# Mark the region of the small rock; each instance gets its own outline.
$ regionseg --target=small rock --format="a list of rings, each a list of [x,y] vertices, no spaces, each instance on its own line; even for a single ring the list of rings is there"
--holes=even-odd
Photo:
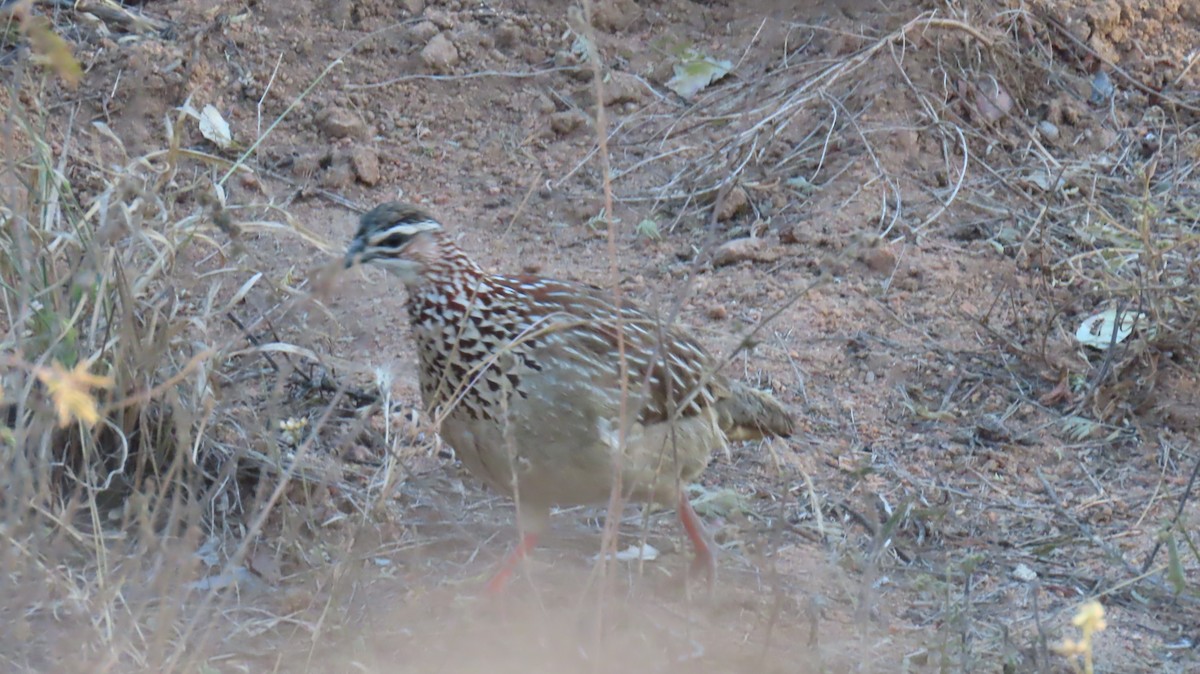
[[[629,102],[639,104],[643,102],[646,94],[645,86],[632,74],[619,71],[611,71],[603,85],[604,103],[606,107]],[[594,91],[594,86],[590,83],[577,89],[577,95],[586,108],[590,109],[595,106]],[[591,68],[584,68],[579,71],[590,78]]]
[[[336,106],[331,106],[321,111],[317,118],[317,125],[321,132],[332,139],[348,138],[365,138],[367,134],[366,124],[358,114],[350,110]]]
[[[896,266],[896,256],[886,247],[882,245],[878,245],[869,248],[861,253],[859,257],[860,261],[873,271],[880,274],[890,274]]]
[[[416,24],[409,29],[409,35],[412,40],[418,42],[427,43],[441,31],[436,25],[429,21],[423,21]]]
[[[428,8],[425,12],[425,16],[442,30],[447,30],[455,27],[455,20],[451,14],[446,11]]]
[[[401,4],[403,7],[410,15],[415,16],[420,14],[424,11],[426,3],[425,0],[402,0]]]
[[[1098,70],[1092,78],[1092,88],[1089,103],[1096,105],[1103,105],[1113,96],[1115,89],[1111,79],[1105,70]]]
[[[604,94],[606,106],[629,102],[640,103],[644,100],[646,93],[645,87],[637,77],[629,73],[618,71],[612,71],[607,82],[604,83]]]
[[[587,123],[587,117],[580,112],[572,110],[551,114],[549,120],[550,127],[557,135],[566,135]]]
[[[725,320],[728,316],[728,311],[724,305],[717,304],[712,306],[707,309],[706,314],[710,319],[717,320]]]
[[[999,416],[992,414],[985,414],[976,421],[975,433],[978,438],[986,442],[1001,443],[1013,441],[1013,433]]]
[[[1042,137],[1052,142],[1057,141],[1059,137],[1059,130],[1057,126],[1048,120],[1043,120],[1038,123],[1037,128]]]
[[[380,163],[378,155],[374,149],[365,146],[353,148],[350,157],[352,167],[360,182],[368,186],[373,186],[379,183],[381,178]]]
[[[749,207],[749,201],[748,196],[742,187],[737,186],[727,192],[724,198],[718,206],[717,217],[717,221],[724,222],[730,220],[745,210]]]
[[[1014,569],[1012,575],[1017,579],[1023,582],[1031,582],[1037,579],[1038,574],[1029,567],[1023,563],[1019,563]]]
[[[746,260],[764,260],[765,246],[762,239],[746,237],[728,241],[716,249],[713,254],[713,266],[723,266]]]
[[[420,55],[423,62],[436,72],[447,73],[459,62],[459,53],[454,44],[443,34],[439,33],[431,39],[422,51]]]

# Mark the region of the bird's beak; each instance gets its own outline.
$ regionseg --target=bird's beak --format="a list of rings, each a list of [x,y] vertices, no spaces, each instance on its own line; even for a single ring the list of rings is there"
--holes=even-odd
[[[351,243],[345,255],[344,262],[344,268],[348,269],[361,262],[362,262],[364,243],[361,238],[356,238]]]

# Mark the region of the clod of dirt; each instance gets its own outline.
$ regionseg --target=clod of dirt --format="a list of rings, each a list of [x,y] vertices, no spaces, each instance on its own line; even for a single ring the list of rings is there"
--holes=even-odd
[[[420,56],[423,62],[433,70],[440,73],[448,73],[459,61],[459,52],[453,43],[443,34],[439,33],[432,38],[421,52]]]
[[[378,155],[374,150],[368,147],[356,147],[350,151],[350,162],[359,181],[368,186],[373,186],[379,183],[381,176],[380,163]]]
[[[348,138],[361,139],[367,137],[367,127],[365,121],[355,112],[336,106],[330,106],[321,111],[317,118],[317,126],[323,134],[333,139]]]
[[[533,106],[535,111],[542,115],[549,115],[555,112],[557,108],[554,102],[549,97],[542,93],[539,93],[534,100]]]
[[[457,25],[454,16],[450,13],[443,10],[430,8],[424,12],[424,16],[430,21],[443,30],[448,30],[453,28]]]
[[[587,123],[588,119],[583,113],[574,110],[570,110],[551,114],[549,120],[550,127],[557,135],[567,135],[579,128]]]
[[[500,25],[496,30],[494,38],[495,46],[500,49],[508,49],[514,46],[519,42],[521,35],[519,27],[509,21]]]
[[[597,3],[592,17],[594,26],[599,29],[614,32],[625,31],[642,17],[642,10],[634,0],[607,0]]]
[[[732,219],[749,208],[749,200],[745,189],[739,186],[732,189],[727,193],[719,205],[716,215],[718,221],[724,222]]]
[[[710,306],[706,311],[706,315],[713,320],[725,320],[728,316],[728,312],[725,306],[720,304]]]
[[[779,236],[781,243],[791,245],[802,244],[806,242],[807,238],[799,224],[792,224],[781,229]]]
[[[713,254],[713,266],[724,266],[747,260],[763,262],[774,261],[779,255],[767,249],[764,240],[757,238],[746,237],[728,241],[717,248]]]
[[[603,86],[603,98],[605,107],[623,103],[631,103],[640,104],[644,99],[646,92],[644,87],[637,77],[629,73],[617,71],[611,71]],[[593,85],[590,83],[577,89],[578,100],[589,110],[594,107]]]
[[[590,82],[593,75],[593,70],[589,67],[579,67],[581,64],[578,58],[571,53],[565,50],[557,50],[552,57],[552,62],[555,68],[566,69],[575,68],[567,72],[568,76],[577,81]]]
[[[858,259],[868,268],[872,271],[884,275],[891,274],[895,267],[897,262],[895,254],[889,249],[882,245],[878,245],[866,249],[861,252]]]
[[[428,43],[432,38],[440,33],[440,29],[436,25],[429,21],[422,21],[411,27],[408,32],[411,39],[416,42],[424,43]]]

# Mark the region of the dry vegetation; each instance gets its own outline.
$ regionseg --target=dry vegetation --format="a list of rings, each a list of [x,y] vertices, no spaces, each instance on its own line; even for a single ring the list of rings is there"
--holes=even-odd
[[[601,512],[566,512],[580,531],[551,546],[507,607],[475,599],[476,581],[506,545],[510,510],[456,470],[391,370],[366,368],[343,343],[312,336],[321,321],[342,322],[338,282],[320,268],[344,243],[296,214],[303,199],[370,205],[385,191],[352,185],[356,198],[281,173],[274,149],[308,131],[294,119],[344,65],[370,61],[379,41],[417,22],[362,19],[350,40],[297,73],[257,72],[243,143],[224,150],[203,139],[180,97],[131,123],[108,113],[134,85],[101,66],[101,51],[184,43],[221,53],[206,40],[257,22],[256,10],[230,6],[208,14],[172,2],[171,21],[107,3],[37,2],[1,9],[0,186],[0,443],[5,467],[0,492],[0,667],[7,671],[577,671],[1065,671],[1075,661],[1052,650],[1074,631],[1070,618],[1093,597],[1107,607],[1107,630],[1088,617],[1077,653],[1098,671],[1188,671],[1195,667],[1200,574],[1195,483],[1200,464],[1200,376],[1195,365],[1200,304],[1200,111],[1193,52],[1168,75],[1116,66],[1111,25],[1102,46],[1077,31],[1082,4],[1052,15],[1035,3],[911,3],[881,23],[790,21],[780,46],[752,31],[731,75],[686,103],[642,74],[602,80],[598,95],[635,80],[654,93],[615,103],[606,127],[587,118],[578,148],[546,142],[563,160],[552,185],[604,210],[563,224],[584,233],[607,222],[620,265],[665,266],[650,240],[676,241],[687,261],[658,278],[680,278],[675,309],[697,295],[696,277],[720,274],[759,311],[715,341],[754,347],[761,366],[731,355],[733,365],[785,391],[804,429],[791,443],[741,448],[715,462],[697,503],[730,551],[717,597],[690,603],[662,579],[681,559],[620,569],[618,591],[601,603],[586,588]],[[545,6],[535,22],[584,40],[593,55],[520,75],[559,86],[627,58],[615,19],[596,31]],[[1073,338],[1082,318],[1106,308],[1144,315],[1131,336],[1105,350],[1081,347]],[[671,549],[668,518],[629,511],[621,534]],[[535,187],[513,197],[503,234],[538,202]],[[476,21],[465,3],[430,3],[426,11]],[[421,83],[474,82],[467,65]],[[515,267],[522,247],[497,242]],[[480,172],[468,150],[461,167]]]

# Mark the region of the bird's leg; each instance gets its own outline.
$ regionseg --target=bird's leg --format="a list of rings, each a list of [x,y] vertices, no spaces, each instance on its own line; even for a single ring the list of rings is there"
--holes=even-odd
[[[506,557],[498,570],[488,582],[486,588],[486,593],[493,596],[502,593],[522,560],[535,548],[538,538],[538,533],[527,532],[521,539],[518,544]]]
[[[714,544],[710,539],[699,517],[694,510],[689,501],[685,492],[681,491],[677,508],[680,520],[695,549],[696,554],[691,565],[690,571],[693,576],[703,572],[710,592],[715,581],[716,571],[716,560],[713,552]]]

